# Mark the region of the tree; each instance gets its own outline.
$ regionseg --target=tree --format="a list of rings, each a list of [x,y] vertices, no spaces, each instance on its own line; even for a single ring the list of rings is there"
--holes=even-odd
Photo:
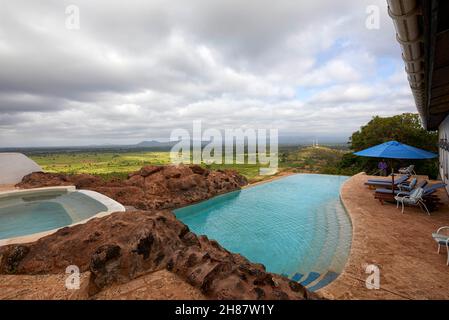
[[[387,117],[374,116],[368,123],[352,134],[349,140],[350,147],[353,152],[362,150],[388,141],[393,140],[426,150],[433,152],[438,152],[438,133],[435,131],[428,131],[423,128],[418,114],[408,113]],[[339,165],[340,172],[356,172],[365,171],[368,173],[374,173],[377,169],[377,164],[380,159],[374,159],[354,156],[351,152],[344,156]],[[437,159],[430,160],[420,160],[414,161],[417,173],[426,174],[432,178],[436,178],[438,174]],[[394,166],[401,166],[408,165],[409,161],[394,161]]]
[[[390,117],[382,117],[376,116],[359,130],[353,133],[350,139],[351,148],[355,151],[359,151],[366,148],[392,140],[411,145],[415,147],[434,152],[438,151],[437,143],[438,141],[438,133],[435,131],[428,131],[423,128],[418,114],[408,113],[403,114]]]

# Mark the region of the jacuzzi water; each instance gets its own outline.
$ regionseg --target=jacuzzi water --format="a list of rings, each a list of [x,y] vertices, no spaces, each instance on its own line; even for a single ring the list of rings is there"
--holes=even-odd
[[[352,236],[351,222],[340,202],[339,195],[340,186],[348,177],[341,176],[306,174],[298,174],[216,197],[200,203],[175,210],[176,216],[187,225],[194,233],[207,235],[209,238],[217,240],[226,249],[243,255],[253,262],[265,264],[267,271],[284,275],[304,285],[313,291],[321,288],[335,279],[343,269],[349,253]]]
[[[13,195],[0,199],[0,239],[13,238],[55,229],[62,227],[84,220],[93,216],[98,213],[107,211],[108,209],[104,204],[80,192],[52,191],[50,192],[37,192],[36,194],[18,195]]]

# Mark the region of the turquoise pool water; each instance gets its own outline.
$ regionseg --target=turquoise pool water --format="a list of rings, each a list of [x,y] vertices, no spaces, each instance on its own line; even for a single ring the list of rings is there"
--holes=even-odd
[[[340,186],[348,177],[340,176],[305,174],[298,174],[213,198],[197,204],[175,210],[175,215],[197,234],[204,234],[217,241],[228,250],[242,254],[251,261],[264,264],[268,271],[284,275],[306,286],[313,291],[323,287],[336,278],[343,269],[349,253],[352,235],[351,222],[340,202],[339,195]]]
[[[86,219],[100,212],[107,211],[107,207],[101,203],[90,197],[79,192],[39,192],[32,195],[13,195],[7,198],[0,199],[0,239],[4,239],[17,237],[50,230],[66,226]]]

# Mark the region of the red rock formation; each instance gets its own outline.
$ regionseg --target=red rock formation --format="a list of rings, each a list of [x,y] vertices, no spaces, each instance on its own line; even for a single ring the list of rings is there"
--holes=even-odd
[[[33,274],[63,273],[68,265],[77,265],[81,271],[91,271],[89,294],[94,294],[114,283],[123,283],[150,272],[166,269],[178,275],[194,286],[198,288],[208,297],[219,299],[304,299],[316,297],[302,286],[284,277],[266,272],[263,265],[251,263],[241,255],[231,253],[223,248],[215,241],[203,236],[198,237],[194,234],[170,212],[162,209],[174,208],[209,198],[218,194],[235,190],[246,184],[246,179],[234,171],[210,171],[199,166],[182,166],[149,166],[129,175],[128,180],[105,182],[97,177],[89,175],[69,175],[45,173],[34,173],[26,176],[18,186],[22,188],[31,188],[62,185],[74,185],[78,188],[89,189],[100,192],[126,205],[147,211],[130,211],[92,220],[85,224],[61,229],[54,234],[40,239],[36,242],[23,245],[12,245],[0,247],[0,273]]]
[[[86,174],[70,175],[37,172],[26,176],[17,186],[21,188],[30,188],[66,185],[74,185],[78,188],[93,190],[104,194],[127,206],[133,206],[141,210],[160,209],[168,209],[177,207],[210,198],[218,194],[235,190],[248,183],[246,178],[231,170],[210,171],[197,165],[186,166],[182,165],[178,166],[168,165],[170,166],[147,166],[136,172],[129,175],[128,179],[124,181],[104,181],[98,177]]]
[[[203,236],[198,237],[193,233],[169,211],[150,212],[146,211],[128,211],[89,221],[85,224],[62,229],[52,235],[43,238],[33,243],[22,245],[12,245],[0,247],[0,273],[29,274],[63,273],[68,265],[76,265],[83,271],[91,270],[90,287],[90,294],[94,294],[114,283],[124,283],[143,274],[157,270],[166,269],[184,278],[187,282],[201,290],[206,296],[216,299],[306,299],[315,297],[297,283],[283,277],[266,272],[263,265],[251,263],[241,255],[231,253],[223,248],[215,241]]]

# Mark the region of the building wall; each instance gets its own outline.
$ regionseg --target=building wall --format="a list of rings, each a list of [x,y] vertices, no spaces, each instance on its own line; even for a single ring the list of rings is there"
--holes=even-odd
[[[449,185],[449,116],[447,116],[444,121],[440,124],[439,129],[439,170],[441,178],[445,183]],[[446,190],[447,190],[449,194],[449,186],[446,186]]]
[[[21,182],[24,176],[29,174],[33,172],[37,172],[42,171],[41,167],[32,160],[23,154],[19,153],[0,153],[0,185],[15,184]]]

